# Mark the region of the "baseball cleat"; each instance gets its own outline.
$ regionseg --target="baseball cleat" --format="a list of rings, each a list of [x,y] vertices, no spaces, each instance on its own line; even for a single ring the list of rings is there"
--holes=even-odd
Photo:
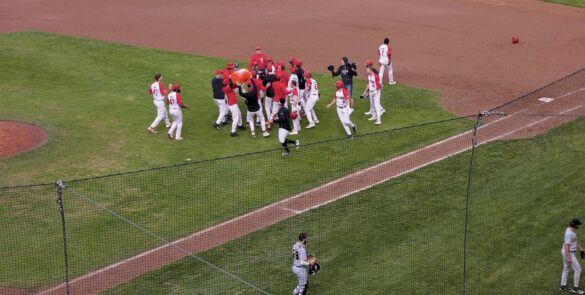
[[[353,133],[357,133],[358,132],[357,127],[357,126],[355,123],[353,127],[352,125],[352,130],[355,132]]]
[[[393,82],[389,82],[389,85],[395,85],[396,83],[396,81],[391,81]]]
[[[165,124],[166,129],[167,128],[170,128],[171,126],[171,124]]]
[[[380,113],[380,116],[385,113],[386,110],[384,109],[382,109]]]
[[[221,123],[222,126],[224,126],[228,123],[224,121],[224,122]]]
[[[236,137],[240,135],[236,132],[234,132],[230,133],[231,138],[232,137]]]
[[[184,139],[181,137],[177,137],[175,140],[179,141]]]
[[[256,136],[255,132],[251,132],[251,134],[252,138],[256,138]]]
[[[368,121],[372,121],[377,119],[376,116],[372,116],[372,117],[368,119]]]
[[[295,144],[296,149],[299,149],[300,147],[300,142],[301,141],[297,140],[296,139]]]
[[[157,131],[153,128],[149,127],[147,128],[148,132],[155,134],[157,134]]]
[[[313,128],[317,125],[313,124],[309,124],[306,128],[308,129]]]
[[[578,287],[573,287],[571,290],[572,293],[579,294],[585,294],[585,291],[582,290]]]
[[[316,124],[319,124],[321,122],[318,120],[314,120],[315,125]]]
[[[289,135],[296,135],[299,133],[296,131],[292,131],[294,132],[290,132]]]
[[[350,140],[354,139],[353,138],[353,135],[347,135],[347,139]]]
[[[168,137],[168,138],[172,140],[173,138],[171,134],[169,133],[167,133]]]
[[[214,123],[213,126],[215,129],[220,130],[220,125],[216,123]]]
[[[372,115],[372,112],[365,112],[364,115]]]
[[[377,121],[373,124],[376,125],[381,125],[381,121]]]
[[[243,126],[238,126],[238,129],[241,130],[246,130],[246,127],[242,125]]]
[[[569,291],[568,287],[566,286],[561,285],[559,289],[559,290],[564,291]]]
[[[288,156],[291,154],[287,152],[283,152],[282,155],[283,156]]]
[[[262,136],[263,134],[263,137],[267,137],[270,136],[270,133],[266,132],[263,132]]]

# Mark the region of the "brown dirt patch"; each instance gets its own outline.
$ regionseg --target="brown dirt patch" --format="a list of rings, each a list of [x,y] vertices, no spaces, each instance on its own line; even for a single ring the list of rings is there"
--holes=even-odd
[[[6,158],[35,149],[43,144],[47,141],[48,137],[47,133],[41,128],[34,125],[12,121],[0,121],[0,158]]]

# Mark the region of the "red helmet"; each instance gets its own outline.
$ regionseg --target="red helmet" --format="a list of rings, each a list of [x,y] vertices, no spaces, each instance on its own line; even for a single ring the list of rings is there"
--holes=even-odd
[[[373,66],[373,61],[371,60],[366,60],[366,64],[365,62],[366,67],[371,66]]]
[[[311,72],[310,71],[306,71],[304,74],[305,77],[307,78],[311,78]]]
[[[343,84],[344,85],[342,81],[336,81],[335,85],[337,89],[339,89],[343,88]]]

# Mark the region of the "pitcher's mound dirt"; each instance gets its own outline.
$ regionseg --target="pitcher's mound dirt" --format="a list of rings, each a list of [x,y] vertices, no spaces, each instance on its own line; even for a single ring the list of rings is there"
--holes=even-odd
[[[48,137],[47,133],[41,128],[37,126],[29,124],[12,121],[0,121],[0,158],[6,158],[25,152],[29,151],[38,147],[45,143]]]

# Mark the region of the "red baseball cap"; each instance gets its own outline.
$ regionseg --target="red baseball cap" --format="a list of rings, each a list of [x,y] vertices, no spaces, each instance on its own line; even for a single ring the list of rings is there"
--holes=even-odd
[[[230,61],[230,62],[227,63],[227,68],[229,69],[233,69],[234,67],[234,63]]]
[[[302,61],[300,60],[296,60],[296,66],[302,66]]]
[[[179,84],[173,84],[172,87],[173,91],[174,90],[180,89],[181,85]]]
[[[365,65],[368,66],[373,66],[373,61],[371,60],[366,60],[366,61]]]
[[[289,61],[290,64],[294,66],[297,60],[296,57],[291,57],[291,59]]]
[[[336,81],[335,85],[337,89],[343,88],[343,82],[341,81]]]
[[[256,51],[260,50],[261,52],[262,48],[259,46],[257,46],[256,49]]]
[[[218,69],[215,71],[216,76],[217,75],[220,75],[224,72],[222,70]]]
[[[306,71],[304,74],[305,77],[307,78],[311,78],[311,72],[310,71]]]
[[[293,73],[297,70],[296,69],[295,67],[290,67],[290,69],[289,69],[291,73]]]
[[[272,58],[271,57],[267,57],[266,60],[266,62],[272,63]]]

